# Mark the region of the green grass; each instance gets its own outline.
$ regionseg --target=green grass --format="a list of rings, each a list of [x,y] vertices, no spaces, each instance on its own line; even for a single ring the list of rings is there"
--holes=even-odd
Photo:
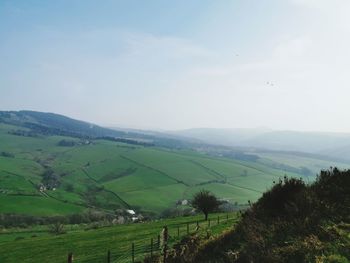
[[[13,232],[5,232],[0,234],[0,262],[9,263],[15,263],[19,262],[26,263],[46,262],[55,263],[66,262],[67,253],[73,252],[74,256],[74,262],[85,263],[89,263],[106,262],[106,258],[107,250],[111,250],[112,256],[112,260],[117,260],[116,262],[131,262],[131,245],[133,241],[135,245],[135,254],[136,259],[141,259],[146,255],[145,251],[152,237],[155,243],[164,225],[168,225],[170,238],[169,242],[172,244],[179,241],[177,234],[177,226],[180,226],[180,238],[186,235],[187,229],[186,222],[190,222],[189,229],[191,233],[195,233],[196,221],[200,221],[200,233],[204,233],[208,230],[214,235],[218,235],[224,230],[232,227],[237,220],[236,214],[229,214],[229,221],[226,223],[226,214],[214,214],[209,217],[211,220],[211,227],[208,229],[208,222],[203,222],[203,215],[162,220],[144,223],[123,225],[102,228],[95,230],[84,230],[80,228],[71,230],[69,226],[66,234],[55,236],[51,235],[46,232],[44,227],[36,227],[35,229],[17,230],[13,230]],[[217,224],[217,216],[221,216],[221,223]],[[35,233],[36,237],[30,237],[34,235]]]
[[[67,203],[61,202],[51,198],[40,196],[24,196],[26,195],[18,196],[4,195],[0,195],[0,202],[1,204],[0,209],[0,213],[16,213],[21,214],[44,215],[49,216],[56,215],[60,215],[71,214],[75,212],[80,212],[84,210],[84,207],[79,206]]]
[[[117,191],[115,192],[123,193],[135,191],[140,191],[148,189],[153,187],[149,185],[149,182],[152,182],[152,184],[158,186],[158,187],[176,184],[176,181],[164,176],[157,172],[152,171],[143,167],[138,167],[133,174],[119,178],[120,179],[113,179],[103,184],[109,189]]]
[[[165,208],[174,206],[176,200],[183,198],[183,194],[187,189],[184,185],[180,184],[172,184],[167,186],[153,187],[148,189],[144,189],[140,190],[121,193],[121,197],[126,200],[132,205],[137,207],[143,204],[142,209],[155,212],[161,212]]]

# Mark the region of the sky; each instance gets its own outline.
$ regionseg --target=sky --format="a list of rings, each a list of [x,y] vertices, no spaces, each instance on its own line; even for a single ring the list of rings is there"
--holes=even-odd
[[[42,1],[28,0],[0,0],[0,110],[33,110],[57,113],[106,126],[164,130],[176,130],[200,127],[217,128],[244,128],[267,127],[280,130],[325,131],[350,132],[350,73],[350,0],[180,0],[176,1],[150,0],[111,1],[73,0]]]

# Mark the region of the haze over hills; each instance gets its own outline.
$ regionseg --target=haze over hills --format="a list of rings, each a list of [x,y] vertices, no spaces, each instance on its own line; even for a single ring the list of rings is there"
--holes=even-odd
[[[191,129],[172,132],[172,134],[184,136],[201,140],[207,143],[231,146],[240,147],[248,147],[281,151],[293,151],[317,154],[343,159],[350,160],[350,134],[344,133],[311,132],[291,131],[276,131],[268,129],[221,129],[200,128],[196,129]]]
[[[249,148],[291,152],[291,151],[317,154],[345,160],[350,160],[350,133],[314,132],[290,131],[278,131],[267,128],[247,129],[238,129],[198,128],[175,131],[158,131],[134,129],[122,128],[107,128],[90,123],[76,120],[57,114],[32,111],[0,111],[0,122],[38,130],[49,134],[52,133],[71,136],[102,137],[115,137],[136,140],[153,143],[159,146],[169,146],[183,148],[198,147],[198,145],[209,144],[240,148],[244,149]]]
[[[333,160],[350,160],[350,134],[342,133],[311,132],[291,131],[276,131],[268,128],[246,129],[225,129],[199,128],[176,131],[159,131],[111,127],[107,128],[91,123],[73,119],[59,114],[22,110],[24,111],[0,111],[0,122],[25,128],[31,130],[31,132],[48,135],[60,135],[73,137],[100,138],[106,137],[121,140],[129,140],[135,143],[146,143],[162,147],[184,149],[196,149],[206,147],[212,149],[218,149],[242,153],[243,152],[258,152],[281,151],[287,153],[294,152],[300,155],[304,153],[311,154],[311,156]]]

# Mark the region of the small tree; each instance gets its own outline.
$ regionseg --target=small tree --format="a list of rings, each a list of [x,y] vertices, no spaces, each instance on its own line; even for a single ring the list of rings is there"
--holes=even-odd
[[[201,190],[201,191],[195,194],[191,203],[192,207],[204,213],[205,217],[205,221],[206,220],[208,219],[208,215],[209,213],[217,210],[220,204],[218,200],[215,195],[206,190]]]

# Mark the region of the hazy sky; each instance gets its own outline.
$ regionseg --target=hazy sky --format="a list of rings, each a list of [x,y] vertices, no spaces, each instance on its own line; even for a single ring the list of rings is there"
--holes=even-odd
[[[156,1],[148,0],[108,1],[70,0],[64,1],[0,0],[0,110],[14,110],[27,109],[58,113],[104,125],[154,129],[178,129],[198,127],[267,127],[278,129],[337,131],[350,132],[350,0],[202,0]]]

